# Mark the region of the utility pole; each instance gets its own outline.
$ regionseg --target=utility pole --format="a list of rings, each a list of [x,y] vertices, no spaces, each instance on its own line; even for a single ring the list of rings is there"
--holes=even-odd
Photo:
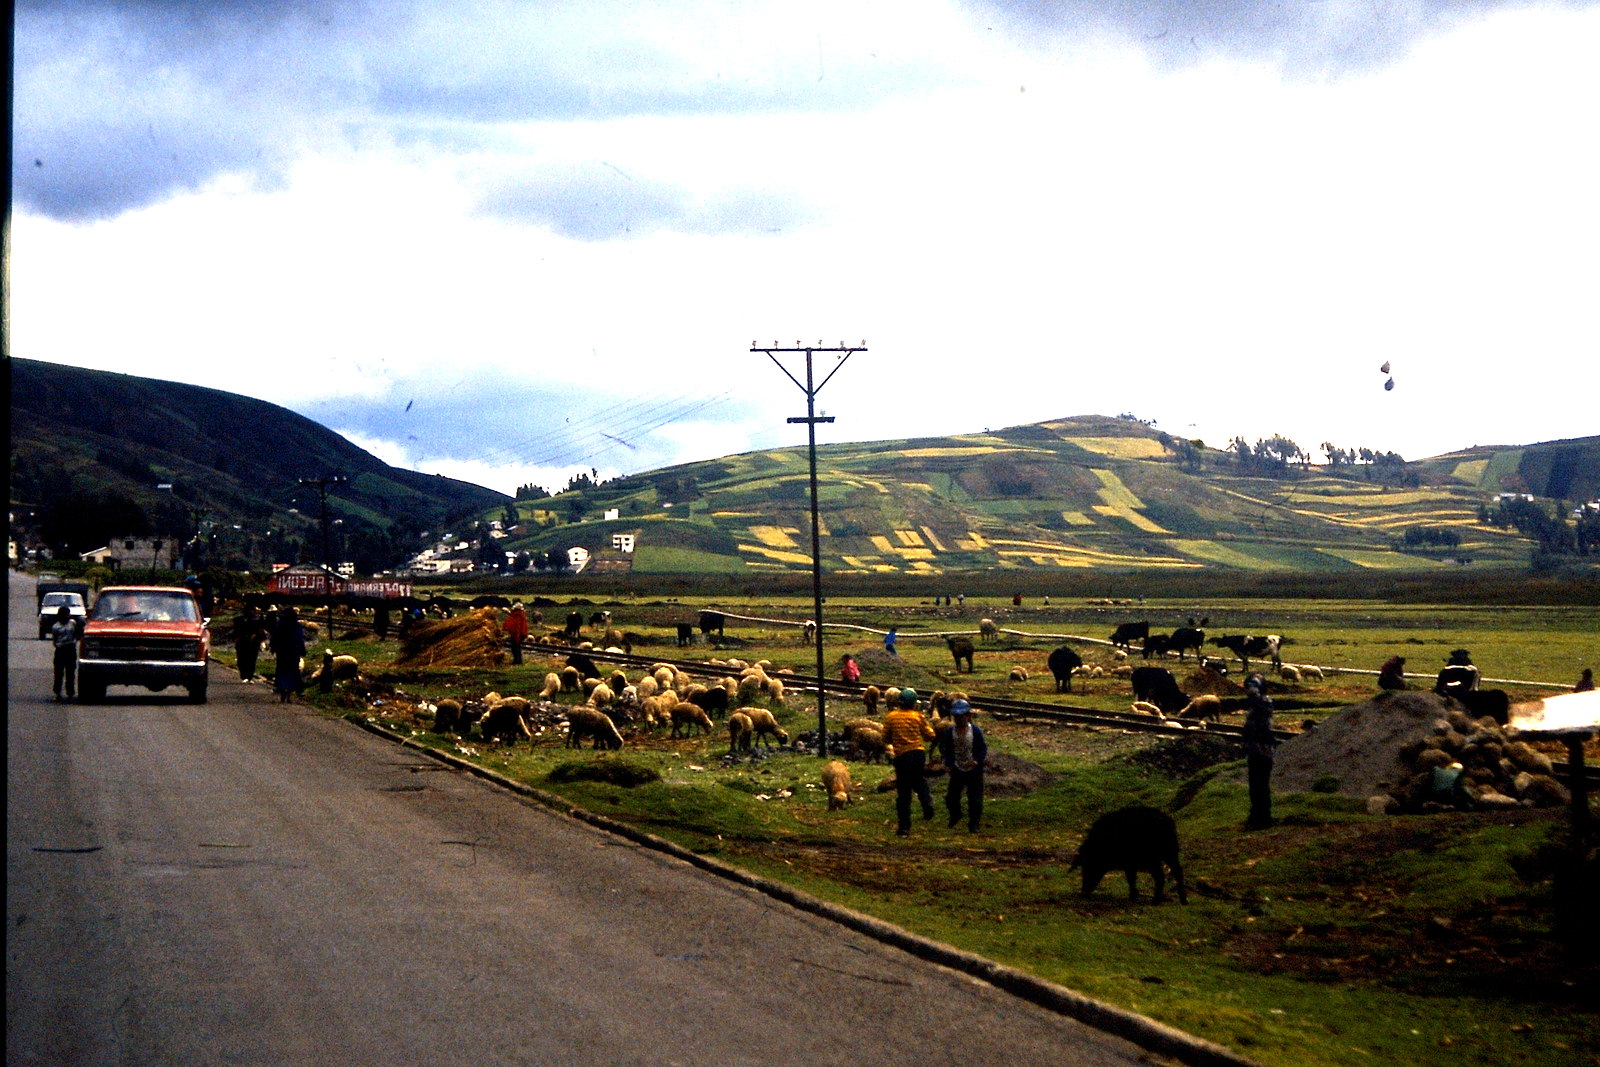
[[[328,640],[332,640],[334,635],[333,618],[333,593],[330,580],[331,570],[329,566],[329,523],[327,507],[327,498],[329,489],[334,486],[345,484],[348,480],[344,475],[328,475],[314,478],[299,478],[298,484],[312,486],[317,492],[319,497],[322,550],[323,579],[326,596],[326,605],[328,616]]]
[[[776,342],[769,348],[752,341],[751,351],[764,353],[806,394],[807,416],[787,418],[788,423],[805,423],[808,427],[813,590],[813,620],[815,624],[816,685],[818,725],[818,756],[828,759],[825,691],[826,667],[824,657],[823,616],[816,440],[815,426],[820,422],[833,423],[833,417],[815,415],[815,397],[820,390],[855,352],[867,350],[864,340],[859,346],[848,346],[842,342],[837,346],[826,346],[821,342],[814,346],[780,347]],[[839,355],[839,362],[819,384],[814,384],[813,354],[820,352]],[[777,357],[778,353],[792,354],[803,353],[805,360],[805,383],[801,383]]]

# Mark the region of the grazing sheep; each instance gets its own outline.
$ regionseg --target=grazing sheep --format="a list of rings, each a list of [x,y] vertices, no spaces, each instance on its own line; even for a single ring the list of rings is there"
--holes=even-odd
[[[779,726],[773,714],[764,708],[747,706],[737,709],[750,719],[752,726],[752,746],[757,739],[776,737],[781,745],[789,744],[789,734]],[[771,748],[771,741],[767,740],[766,747]]]
[[[661,687],[653,675],[646,674],[636,685],[637,695],[641,701],[658,695],[661,691]]]
[[[876,686],[868,685],[861,694],[865,712],[868,717],[874,716],[882,693]]]
[[[802,639],[803,643],[814,643],[817,635],[817,623],[813,620],[808,619],[803,623],[802,634]]]
[[[1312,665],[1300,665],[1299,669],[1303,678],[1308,680],[1312,679],[1321,680],[1325,680],[1325,673],[1320,666]]]
[[[1294,665],[1284,664],[1279,667],[1279,672],[1281,677],[1285,682],[1294,683],[1298,683],[1301,679],[1302,675],[1300,669]]]
[[[562,677],[554,671],[546,674],[539,696],[543,700],[551,700],[563,689]]]
[[[583,678],[580,684],[586,698],[603,684],[599,678]]]
[[[1131,710],[1136,713],[1146,714],[1154,716],[1160,719],[1165,719],[1165,716],[1158,706],[1148,701],[1136,700],[1131,706]]]
[[[620,669],[614,669],[607,681],[607,685],[611,688],[613,692],[619,692],[629,684],[625,672]]]
[[[433,732],[437,733],[456,732],[469,732],[471,723],[462,716],[462,704],[458,699],[446,697],[440,700],[436,705]]]
[[[597,708],[582,706],[567,710],[568,734],[565,747],[580,748],[585,737],[592,739],[592,747],[616,750],[623,748],[623,740],[610,717]]]
[[[601,644],[608,647],[619,647],[625,652],[631,652],[631,644],[624,632],[619,629],[612,628],[606,630],[602,639]]]
[[[779,677],[769,676],[769,703],[774,706],[786,706],[786,692],[784,683]]]
[[[730,706],[728,690],[718,683],[687,695],[687,700],[711,718],[717,718],[727,713]]]
[[[503,741],[514,745],[519,737],[525,737],[532,741],[532,733],[524,714],[528,705],[523,697],[501,701],[488,707],[479,719],[478,726],[485,742],[497,744]]]
[[[984,618],[980,620],[979,627],[981,637],[984,642],[991,643],[998,640],[999,636],[999,630],[997,625],[992,618]]]
[[[750,751],[752,746],[753,724],[749,716],[742,712],[736,711],[729,716],[728,727],[730,742],[729,754],[734,754],[740,751]]]
[[[1135,805],[1102,816],[1092,824],[1069,869],[1083,868],[1082,895],[1088,898],[1108,871],[1124,870],[1129,886],[1129,899],[1137,899],[1136,873],[1148,870],[1154,881],[1153,899],[1157,904],[1164,900],[1165,868],[1171,869],[1179,903],[1187,903],[1176,828],[1171,816],[1152,808]]]
[[[606,685],[602,683],[595,685],[589,694],[588,701],[589,706],[603,709],[613,704],[615,700],[615,695],[612,689]]]
[[[841,761],[834,760],[828,762],[821,771],[821,778],[824,789],[828,796],[828,811],[840,810],[854,801],[851,795],[853,784],[849,768]]]
[[[740,704],[748,704],[759,698],[767,690],[766,677],[764,673],[751,671],[746,673],[740,678],[737,688],[737,699]]]
[[[1115,660],[1124,661],[1129,658],[1129,653],[1126,649],[1117,648],[1112,651],[1112,655]]]
[[[1029,675],[1027,669],[1019,665],[1011,668],[1009,675],[1009,681],[1014,682],[1027,682]]]
[[[569,665],[562,668],[560,674],[562,690],[574,693],[580,689],[581,675],[576,667]]]
[[[850,737],[856,755],[868,762],[875,762],[887,755],[887,746],[882,727],[871,726],[858,728]]]
[[[1114,666],[1109,673],[1113,677],[1125,679],[1130,679],[1137,668],[1129,664],[1124,663]]]
[[[356,657],[348,655],[331,656],[330,681],[353,680],[359,678],[359,663]],[[308,683],[321,681],[324,671],[320,665],[308,678]]]
[[[975,650],[973,643],[969,638],[963,636],[947,637],[947,643],[958,671],[963,669],[963,661],[965,665],[964,670],[969,673],[974,670],[973,661]]]
[[[1185,719],[1207,719],[1215,721],[1219,720],[1222,713],[1221,698],[1213,694],[1200,694],[1191,699],[1178,713],[1177,717]]]
[[[711,720],[704,710],[689,701],[675,704],[670,713],[671,724],[671,736],[675,738],[680,736],[680,730],[683,735],[688,735],[692,726],[699,726],[701,734],[709,734],[712,729]]]

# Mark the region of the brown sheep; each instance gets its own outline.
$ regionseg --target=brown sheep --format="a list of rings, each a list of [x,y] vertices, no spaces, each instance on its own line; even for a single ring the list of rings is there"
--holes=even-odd
[[[875,762],[886,755],[887,745],[881,728],[862,727],[855,731],[852,738],[855,754],[868,762]]]
[[[879,688],[869,684],[861,693],[866,716],[870,717],[875,716],[881,695]]]
[[[596,708],[583,706],[569,709],[567,713],[569,732],[565,743],[566,747],[581,748],[584,737],[592,739],[594,749],[603,747],[615,750],[623,747],[623,740],[610,717]]]
[[[742,751],[750,751],[752,746],[753,724],[749,716],[741,711],[736,711],[729,716],[728,727],[730,742],[729,753],[733,754]]]
[[[575,692],[580,689],[580,673],[576,667],[568,665],[561,670],[560,675],[563,691]]]
[[[834,760],[827,763],[822,770],[821,777],[824,789],[828,796],[828,811],[840,810],[854,801],[851,795],[853,784],[849,768],[844,762]]]
[[[692,726],[699,726],[701,734],[709,734],[713,728],[710,719],[703,709],[692,703],[686,701],[674,705],[670,712],[671,726],[671,736],[675,738],[680,736],[680,729],[685,736],[690,734]]]
[[[789,744],[789,734],[779,726],[773,714],[764,708],[746,706],[737,709],[750,719],[752,726],[752,746],[757,739],[776,737],[781,745]],[[768,740],[765,747],[770,748],[772,743]]]
[[[1183,709],[1178,712],[1178,718],[1185,718],[1219,720],[1222,713],[1221,698],[1213,694],[1201,694],[1194,697]]]
[[[540,700],[552,700],[563,688],[561,676],[553,671],[546,674],[539,696]]]
[[[462,703],[454,698],[444,698],[437,702],[433,727],[434,733],[457,732],[464,726],[469,730],[471,725],[462,715]]]

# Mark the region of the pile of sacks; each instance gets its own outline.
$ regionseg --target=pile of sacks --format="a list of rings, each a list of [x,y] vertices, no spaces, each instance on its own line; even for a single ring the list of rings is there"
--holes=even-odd
[[[1571,803],[1570,790],[1553,776],[1550,757],[1512,736],[1491,717],[1472,719],[1465,711],[1453,706],[1432,722],[1431,735],[1406,743],[1398,753],[1406,774],[1389,792],[1371,796],[1366,804],[1371,813],[1422,812],[1558,806]]]

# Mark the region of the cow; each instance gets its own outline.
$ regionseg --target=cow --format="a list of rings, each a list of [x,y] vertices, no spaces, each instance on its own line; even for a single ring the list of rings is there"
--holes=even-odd
[[[570,641],[576,641],[580,635],[584,620],[581,612],[573,611],[568,614],[563,631],[563,636]]]
[[[1185,652],[1192,649],[1196,654],[1198,660],[1205,641],[1205,634],[1203,630],[1190,626],[1177,628],[1172,634],[1168,642],[1167,651],[1177,651],[1180,660],[1184,659]]]
[[[1071,680],[1073,671],[1082,665],[1082,659],[1076,651],[1067,646],[1061,646],[1050,653],[1047,663],[1055,679],[1057,692],[1071,692]]]
[[[608,610],[603,610],[592,613],[589,618],[589,625],[593,627],[605,627],[609,625],[612,613]]]
[[[1150,634],[1144,640],[1142,646],[1142,658],[1147,660],[1154,656],[1158,658],[1163,657],[1170,647],[1171,635],[1163,634]]]
[[[700,611],[699,616],[699,627],[702,634],[709,635],[714,632],[720,637],[724,636],[725,617],[722,613],[711,611]]]
[[[969,673],[974,670],[973,659],[975,650],[973,643],[969,638],[963,636],[947,637],[948,645],[958,671],[962,669],[963,660],[965,663],[965,671]]]
[[[1275,667],[1281,665],[1280,649],[1284,639],[1279,635],[1225,635],[1209,641],[1213,645],[1231,650],[1240,660],[1244,670],[1249,671],[1249,659],[1269,657]]]
[[[1137,639],[1142,642],[1149,634],[1149,621],[1140,622],[1130,622],[1119,624],[1109,638],[1111,644],[1117,647],[1128,648],[1133,640]]]
[[[1139,667],[1134,670],[1131,679],[1135,699],[1156,705],[1164,715],[1175,715],[1189,704],[1189,699],[1179,688],[1172,673],[1165,668],[1153,667]]]
[[[684,647],[693,645],[694,641],[694,624],[690,623],[676,623],[677,647]]]

